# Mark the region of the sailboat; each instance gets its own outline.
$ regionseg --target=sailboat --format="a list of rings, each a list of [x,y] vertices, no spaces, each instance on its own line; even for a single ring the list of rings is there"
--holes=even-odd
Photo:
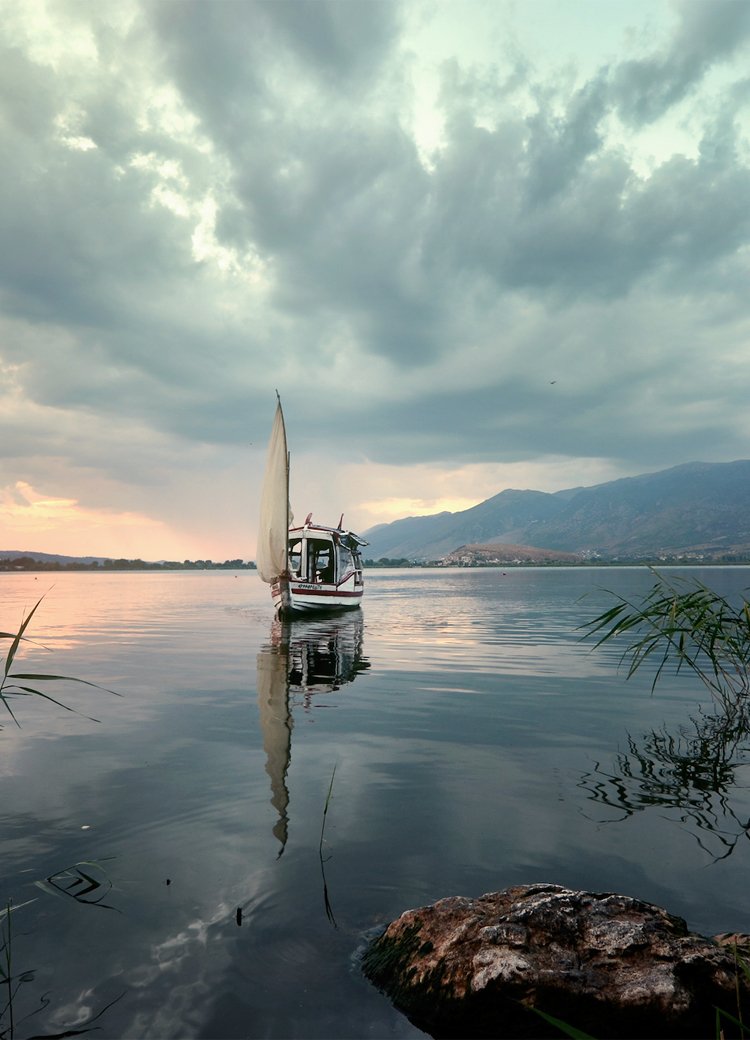
[[[277,615],[284,617],[327,611],[339,611],[359,607],[365,590],[360,547],[368,544],[363,538],[343,528],[343,513],[336,528],[313,523],[310,513],[302,526],[295,526],[289,503],[289,479],[290,461],[282,406],[277,394],[277,406],[269,442],[265,475],[262,489],[256,565],[261,579],[270,585],[272,598]]]

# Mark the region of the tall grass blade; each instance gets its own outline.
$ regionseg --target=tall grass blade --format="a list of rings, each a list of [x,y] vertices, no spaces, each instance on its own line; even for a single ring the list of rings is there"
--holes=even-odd
[[[336,766],[334,765],[325,803],[323,811],[323,815],[319,845],[319,857],[323,886],[323,890],[324,906],[327,918],[334,928],[338,928],[335,918],[329,896],[326,876],[325,871],[325,863],[323,853],[324,834],[327,814],[331,799],[336,770]]]
[[[721,1025],[722,1020],[726,1020],[739,1028],[741,1037],[747,1037],[748,1033],[748,1028],[744,1025],[742,1021],[730,1013],[720,1008],[716,1007],[716,1021],[717,1037],[724,1035]]]
[[[44,673],[13,673],[7,676],[10,679],[19,679],[37,681],[66,681],[88,686],[107,692],[115,696],[122,696],[122,694],[90,681],[70,676]]]
[[[630,639],[620,658],[621,665],[628,661],[628,679],[655,654],[658,658],[651,687],[653,691],[667,666],[673,663],[676,675],[684,668],[690,668],[722,706],[730,705],[737,697],[750,694],[750,605],[745,601],[737,610],[724,598],[697,581],[677,578],[670,582],[652,569],[657,581],[641,602],[636,604],[616,594],[617,603],[581,627],[585,632],[583,638],[595,637],[594,649],[611,639],[626,637]]]
[[[14,637],[10,648],[7,654],[4,669],[5,676],[7,676],[21,641],[24,633],[34,614],[44,598],[42,595],[29,613],[22,621],[20,628]]]
[[[5,688],[23,695],[35,695],[40,697],[53,703],[67,711],[81,716],[91,721],[99,722],[101,721],[67,705],[48,694],[33,688],[13,685]]]
[[[9,899],[6,905],[6,917],[5,933],[3,940],[2,952],[4,956],[3,980],[7,988],[7,996],[6,1005],[1,1014],[8,1015],[9,1026],[8,1035],[10,1040],[14,1040],[14,1012],[13,1003],[15,992],[13,986],[12,963],[12,928],[11,919],[12,903]]]
[[[0,909],[0,921],[6,918],[10,912],[14,912],[36,901],[36,899],[31,899],[19,904],[10,904],[4,908]]]
[[[322,851],[327,813],[331,799],[336,770],[336,765],[334,765],[325,803],[323,813],[323,814],[319,846],[319,850],[322,856]]]
[[[572,1038],[572,1040],[595,1040],[591,1035],[570,1025],[567,1023],[533,1006],[532,1010],[549,1024],[560,1030],[564,1035]]]
[[[42,880],[36,880],[35,885],[44,892],[60,898],[73,898],[77,903],[121,912],[118,908],[103,901],[114,887],[101,864],[95,861],[80,861],[49,876]],[[101,879],[92,875],[100,872]]]
[[[13,712],[9,702],[7,698],[3,695],[2,691],[2,687],[0,687],[0,699],[19,729],[21,725]]]
[[[76,709],[35,687],[23,685],[27,682],[72,682],[118,696],[122,695],[97,683],[71,676],[51,673],[23,672],[11,672],[12,665],[22,641],[28,640],[25,633],[32,618],[45,596],[42,596],[23,620],[16,634],[0,633],[0,638],[12,639],[0,677],[0,700],[16,724],[20,729],[20,724],[10,704],[10,696],[37,696],[49,701],[57,706],[95,722],[99,720]]]

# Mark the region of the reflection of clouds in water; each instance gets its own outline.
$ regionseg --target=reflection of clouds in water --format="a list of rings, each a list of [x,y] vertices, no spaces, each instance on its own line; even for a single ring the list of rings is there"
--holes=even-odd
[[[149,933],[159,932],[159,940],[149,942],[149,934],[141,930],[111,933],[113,958],[107,962],[107,976],[91,988],[82,990],[63,1004],[56,1005],[56,992],[51,992],[54,1008],[45,1024],[45,1034],[64,1031],[85,1024],[98,1015],[103,1034],[133,1037],[170,1037],[203,1036],[203,1023],[210,1016],[213,1003],[226,988],[226,979],[236,955],[236,944],[231,941],[237,934],[236,907],[243,906],[243,931],[247,932],[273,915],[277,902],[278,872],[263,870],[252,876],[248,883],[236,884],[228,891],[220,894],[213,905],[203,911],[173,927],[154,909],[153,924],[149,918]],[[60,966],[56,966],[52,977],[60,991],[71,989]],[[88,969],[89,979],[98,979],[97,965],[93,962]],[[194,893],[187,897],[193,905],[197,897]],[[113,1001],[118,1005],[110,1011],[108,1005]]]
[[[458,670],[484,676],[491,674],[519,676],[564,676],[576,678],[608,676],[619,663],[621,652],[605,646],[592,655],[590,645],[583,645],[578,627],[585,619],[582,611],[556,617],[543,617],[540,613],[515,615],[506,609],[494,611],[494,602],[489,617],[483,617],[474,604],[474,614],[455,613],[451,617],[435,611],[426,624],[423,615],[415,618],[397,612],[386,624],[367,624],[368,648],[373,655],[386,660],[389,668],[412,673],[448,672]]]
[[[48,1020],[48,1029],[66,1030],[70,1031],[83,1027],[102,1011],[102,1005],[99,1000],[99,996],[92,987],[81,990],[78,996],[64,1004],[58,1006]],[[106,1025],[106,1020],[102,1018],[102,1025]]]
[[[197,945],[205,948],[208,941],[208,933],[210,925],[229,916],[229,907],[221,906],[217,908],[216,915],[212,921],[208,922],[198,919],[190,923],[187,928],[176,935],[168,938],[153,948],[152,955],[159,972],[172,968],[177,968],[189,955],[191,946]]]
[[[200,1036],[202,1023],[209,1014],[212,1001],[221,989],[222,980],[231,966],[235,952],[234,944],[227,941],[227,929],[236,929],[236,911],[239,904],[243,906],[243,927],[252,926],[252,917],[261,912],[272,897],[276,883],[275,876],[269,872],[262,872],[253,879],[250,893],[246,888],[233,899],[222,898],[208,915],[196,917],[176,931],[151,946],[148,959],[123,974],[123,988],[127,988],[126,1002],[135,1007],[126,1035],[136,1037],[171,1037]]]
[[[147,1009],[136,1011],[128,1031],[129,1035],[161,1037],[196,1035],[196,1011],[215,989],[217,980],[225,969],[229,961],[228,951],[218,942],[211,942],[210,931],[212,926],[227,920],[234,910],[221,903],[208,921],[198,918],[180,931],[152,947],[150,960],[126,975],[129,991],[128,998],[130,1002],[139,1002],[141,990]],[[162,993],[161,1000],[157,996],[157,991]]]
[[[532,643],[514,642],[511,637],[505,642],[495,641],[492,645],[478,642],[468,643],[459,637],[448,639],[441,636],[423,638],[408,655],[402,653],[398,658],[390,657],[389,664],[402,671],[423,674],[433,672],[444,674],[447,670],[456,669],[466,673],[469,668],[475,675],[558,676],[585,678],[611,675],[613,661],[600,654],[595,657],[587,653],[587,649],[570,641],[562,642],[540,640]],[[476,658],[472,658],[471,646],[476,646]],[[619,654],[613,663],[619,661]]]

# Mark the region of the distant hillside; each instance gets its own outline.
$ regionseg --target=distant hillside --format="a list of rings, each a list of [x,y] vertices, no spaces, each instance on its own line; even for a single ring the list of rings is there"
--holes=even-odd
[[[61,555],[28,550],[0,550],[0,559],[5,560],[11,559],[28,558],[44,563],[54,563],[67,564],[72,563],[89,565],[93,563],[101,563],[105,561],[106,557],[95,557],[91,556],[81,557]]]
[[[461,546],[494,543],[516,544],[607,559],[627,557],[634,559],[663,555],[696,554],[709,558],[750,554],[750,460],[722,464],[690,463],[655,473],[551,493],[509,489],[471,508],[460,512],[408,518],[377,526],[364,534],[369,543],[365,551],[368,558],[392,557],[419,560],[442,559]]]
[[[514,544],[493,543],[495,544],[478,544],[461,546],[444,559],[445,565],[478,566],[492,566],[551,563],[581,563],[581,555]]]

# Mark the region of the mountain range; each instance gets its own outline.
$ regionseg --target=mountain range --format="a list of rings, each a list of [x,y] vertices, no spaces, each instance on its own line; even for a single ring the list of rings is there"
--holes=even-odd
[[[54,563],[65,564],[77,563],[89,565],[93,563],[103,563],[108,558],[99,556],[95,557],[91,556],[81,557],[48,553],[29,550],[0,550],[0,560],[12,560],[22,558],[29,558],[44,563],[50,564]]]
[[[581,558],[628,559],[673,556],[702,556],[706,559],[750,555],[750,460],[725,463],[689,463],[653,473],[549,493],[530,490],[506,490],[464,511],[406,518],[376,526],[363,534],[369,543],[364,552],[368,559],[401,558],[418,561],[443,559],[462,547],[510,544],[576,554]]]

